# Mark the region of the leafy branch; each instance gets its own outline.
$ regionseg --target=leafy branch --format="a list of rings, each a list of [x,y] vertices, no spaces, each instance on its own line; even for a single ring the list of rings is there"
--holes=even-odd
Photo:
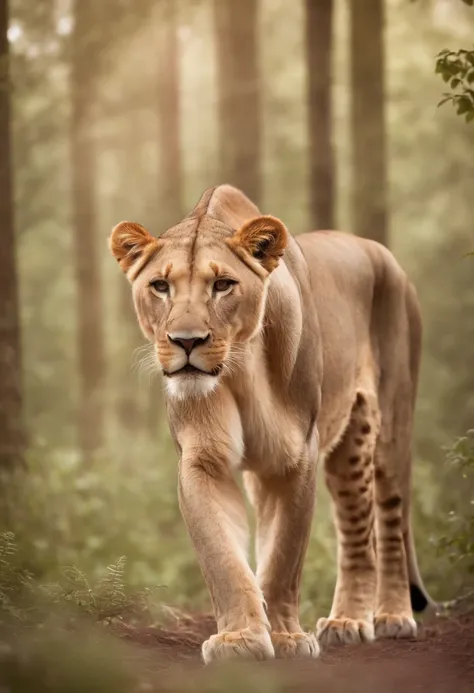
[[[444,93],[442,98],[438,105],[440,106],[450,101],[456,109],[458,115],[464,115],[467,123],[474,120],[474,50],[461,49],[457,51],[451,51],[445,48],[437,56],[435,72],[441,76],[445,83],[449,84],[451,91]],[[474,0],[471,0],[465,4],[474,5]]]
[[[472,498],[467,509],[459,511],[450,511],[448,521],[448,531],[446,535],[441,537],[438,543],[439,550],[447,555],[450,560],[457,564],[462,563],[470,574],[474,574],[474,498]],[[447,463],[453,468],[459,470],[461,477],[471,484],[474,479],[474,429],[470,429],[464,436],[457,439],[447,455]]]

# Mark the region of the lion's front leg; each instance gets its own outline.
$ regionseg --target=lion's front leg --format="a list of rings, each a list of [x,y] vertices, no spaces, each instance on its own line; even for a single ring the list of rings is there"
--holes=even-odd
[[[319,647],[314,633],[304,633],[299,621],[299,594],[302,570],[311,528],[315,494],[315,463],[307,458],[300,461],[297,468],[281,477],[261,478],[250,472],[245,473],[245,483],[251,500],[257,511],[257,578],[265,597],[271,628],[271,637],[276,657],[286,658],[301,657],[318,657]]]
[[[269,624],[265,611],[262,593],[246,559],[247,531],[245,509],[242,497],[225,461],[217,450],[183,449],[179,477],[179,496],[180,508],[195,549],[203,575],[209,590],[217,623],[218,633],[204,643],[202,649],[203,658],[206,663],[216,659],[247,658],[262,660],[274,657],[274,650],[269,633]]]

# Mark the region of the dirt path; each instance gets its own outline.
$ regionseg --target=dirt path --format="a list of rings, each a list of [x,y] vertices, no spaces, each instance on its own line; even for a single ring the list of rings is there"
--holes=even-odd
[[[280,660],[251,665],[241,664],[226,669],[219,666],[203,667],[200,661],[200,644],[215,629],[211,617],[184,618],[172,629],[153,628],[137,629],[126,626],[121,627],[120,634],[143,659],[143,664],[147,671],[147,682],[142,686],[143,691],[216,691],[254,693],[307,693],[368,693],[474,693],[474,614],[443,620],[434,627],[425,627],[416,641],[380,641],[370,645],[327,649],[316,661],[288,661]]]

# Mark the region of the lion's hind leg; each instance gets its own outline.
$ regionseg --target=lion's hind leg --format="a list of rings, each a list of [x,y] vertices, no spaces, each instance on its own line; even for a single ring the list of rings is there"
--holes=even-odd
[[[375,619],[375,634],[377,638],[414,638],[417,633],[417,626],[413,616],[411,601],[405,540],[405,533],[409,531],[409,494],[408,475],[404,480],[403,473],[411,463],[409,447],[409,437],[400,431],[395,442],[387,445],[379,441],[376,454],[375,467],[377,558],[378,580]]]
[[[376,588],[376,566],[373,535],[374,519],[374,454],[379,426],[379,414],[376,397],[370,393],[358,392],[352,410],[349,423],[341,441],[325,461],[325,475],[333,503],[338,539],[338,577],[330,617],[319,619],[316,629],[318,639],[323,645],[368,642],[374,640],[374,628],[373,623]]]

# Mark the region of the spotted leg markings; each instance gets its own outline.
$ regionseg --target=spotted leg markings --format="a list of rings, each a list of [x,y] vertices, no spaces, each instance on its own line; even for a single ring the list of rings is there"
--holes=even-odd
[[[378,578],[375,619],[375,637],[380,639],[391,638],[415,638],[417,634],[417,626],[412,613],[405,547],[403,537],[403,496],[395,470],[390,469],[389,458],[382,449],[376,453],[375,468],[376,527],[377,541],[377,566]]]
[[[330,617],[319,619],[316,628],[316,635],[322,646],[371,642],[374,638],[373,618],[375,605],[376,567],[373,536],[374,518],[374,468],[373,459],[379,424],[379,415],[374,395],[358,392],[353,406],[348,426],[340,443],[326,461],[325,470],[327,484],[333,501],[338,539],[338,578]]]

